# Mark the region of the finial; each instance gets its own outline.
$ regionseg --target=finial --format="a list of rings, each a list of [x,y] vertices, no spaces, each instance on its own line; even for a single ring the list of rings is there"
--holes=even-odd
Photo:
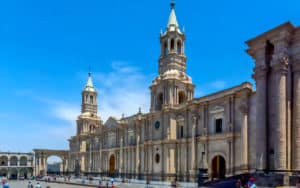
[[[91,66],[89,64],[89,69],[88,74],[89,78],[91,75]]]
[[[139,109],[138,113],[141,113],[141,107],[139,107]]]
[[[175,5],[175,1],[173,0],[172,0],[170,4],[171,5],[171,9],[174,9]]]
[[[122,114],[122,119],[126,118],[125,117],[125,114],[123,112]]]

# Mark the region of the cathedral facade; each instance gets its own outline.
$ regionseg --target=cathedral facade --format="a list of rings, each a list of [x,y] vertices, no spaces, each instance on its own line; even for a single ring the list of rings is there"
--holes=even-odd
[[[248,81],[234,87],[199,98],[194,98],[194,85],[190,76],[186,74],[187,64],[187,59],[185,55],[185,33],[180,29],[175,13],[173,2],[166,30],[160,34],[160,46],[161,50],[158,65],[158,75],[154,78],[150,87],[151,97],[150,111],[146,113],[139,112],[131,116],[118,119],[111,116],[104,124],[97,112],[98,105],[97,92],[92,82],[92,77],[89,72],[87,84],[82,92],[82,101],[81,112],[77,120],[77,134],[69,139],[70,148],[68,162],[68,171],[75,172],[79,174],[94,174],[117,175],[135,178],[146,178],[150,175],[153,179],[162,180],[168,180],[176,177],[180,180],[192,181],[196,179],[199,169],[207,169],[210,177],[217,178],[261,170],[300,170],[300,95],[299,91],[300,87],[300,29],[289,23],[283,24],[246,42],[249,47],[247,53],[251,55],[255,61],[255,65],[253,77],[256,82],[256,92]]]

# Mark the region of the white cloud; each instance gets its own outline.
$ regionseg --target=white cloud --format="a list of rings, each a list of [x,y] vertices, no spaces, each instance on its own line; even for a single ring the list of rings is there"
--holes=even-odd
[[[126,115],[130,115],[134,114],[138,112],[138,108],[141,107],[143,112],[148,112],[149,108],[150,99],[149,90],[149,86],[151,82],[150,78],[143,74],[141,70],[136,67],[128,65],[126,62],[117,61],[112,63],[112,71],[105,73],[96,73],[93,77],[95,85],[99,91],[98,97],[99,115],[105,120],[110,116],[121,117],[123,113]]]

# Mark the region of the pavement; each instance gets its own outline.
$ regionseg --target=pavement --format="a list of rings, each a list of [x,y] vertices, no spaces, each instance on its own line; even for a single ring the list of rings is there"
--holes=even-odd
[[[51,183],[50,181],[50,183],[46,182],[38,182],[41,184],[42,188],[47,188],[47,186],[50,186],[50,188],[90,188],[90,186],[81,186],[66,184]],[[28,182],[28,180],[23,180],[25,181],[9,181],[10,188],[27,188]],[[33,182],[34,187],[36,185],[37,181],[30,181]]]

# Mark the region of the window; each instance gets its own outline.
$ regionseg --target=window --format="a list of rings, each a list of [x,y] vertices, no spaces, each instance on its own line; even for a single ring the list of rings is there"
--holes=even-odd
[[[93,104],[93,96],[90,96],[90,104]]]
[[[179,98],[179,104],[183,104],[185,101],[185,97],[186,99],[184,91],[180,91],[178,94]]]
[[[161,155],[157,154],[155,156],[155,162],[158,164],[160,161],[160,156]]]
[[[183,138],[184,136],[184,127],[182,125],[180,128],[180,138]]]
[[[174,40],[175,39],[171,39],[171,51],[173,51],[175,47]]]
[[[220,118],[218,119],[216,119],[215,124],[215,129],[216,133],[222,133],[222,119]]]
[[[179,39],[177,42],[177,53],[180,55],[182,52],[182,48],[181,50],[182,47],[181,42]]]
[[[160,92],[157,96],[157,103],[156,110],[161,110],[163,102],[163,94],[161,93]]]
[[[160,123],[161,122],[157,121],[155,123],[155,128],[158,129],[159,129],[160,125]]]
[[[167,56],[168,52],[168,46],[166,41],[164,44],[164,56]]]

